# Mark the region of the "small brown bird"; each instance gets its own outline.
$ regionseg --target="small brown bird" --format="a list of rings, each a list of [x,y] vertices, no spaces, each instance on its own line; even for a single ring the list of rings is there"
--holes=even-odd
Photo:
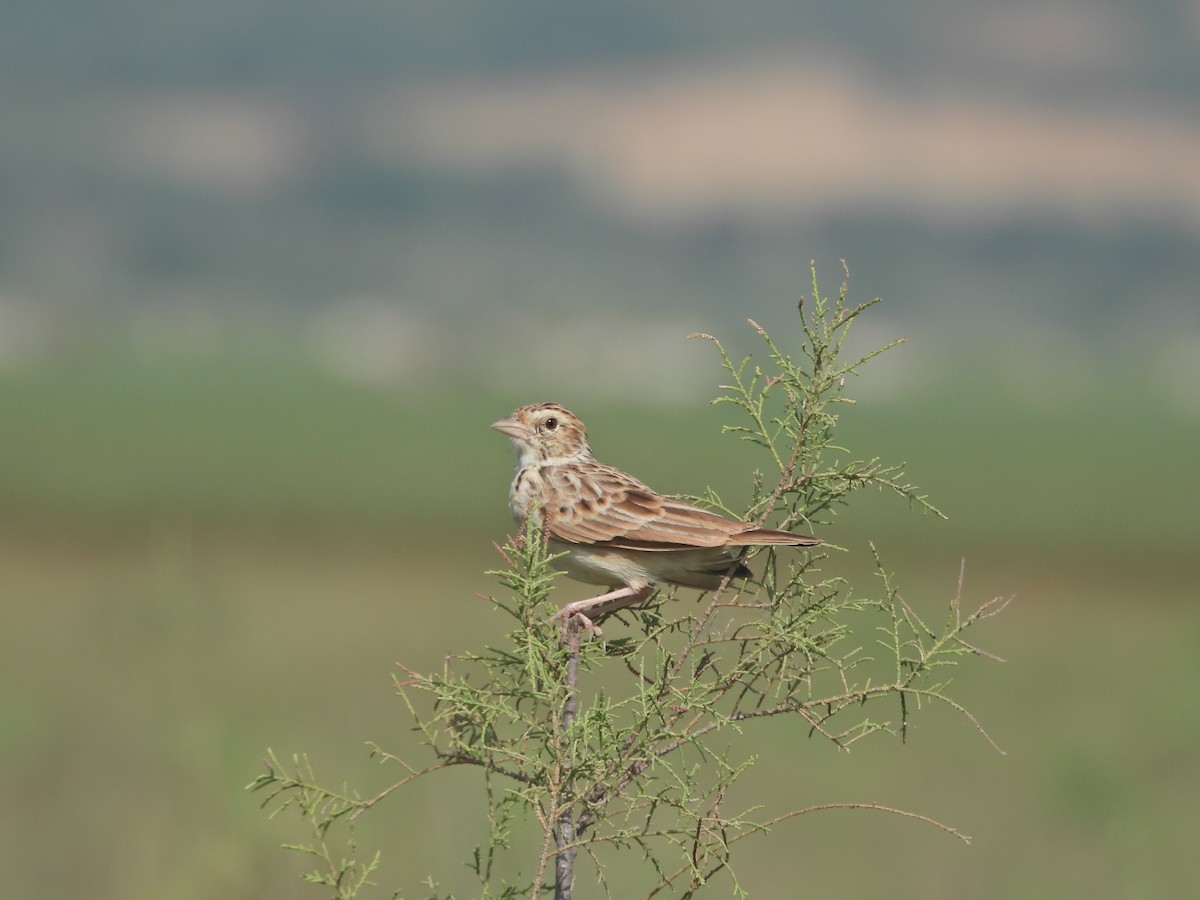
[[[766,529],[663,496],[621,470],[597,462],[590,448],[582,421],[564,407],[549,402],[525,406],[490,426],[511,437],[518,454],[517,471],[509,492],[510,509],[515,520],[522,525],[534,509],[548,537],[551,552],[568,552],[558,563],[573,579],[610,587],[610,592],[566,605],[554,618],[578,616],[586,628],[599,634],[591,619],[648,599],[657,584],[672,584],[704,590],[715,590],[727,576],[744,579],[753,573],[741,562],[749,547],[757,545],[813,546],[821,542],[816,538],[784,531]]]

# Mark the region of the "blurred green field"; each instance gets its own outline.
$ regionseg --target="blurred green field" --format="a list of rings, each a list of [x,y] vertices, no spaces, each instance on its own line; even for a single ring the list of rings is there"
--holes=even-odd
[[[119,898],[322,897],[297,879],[303,862],[277,845],[305,837],[295,818],[268,821],[242,787],[258,773],[263,750],[308,751],[319,773],[369,791],[389,777],[366,757],[365,740],[419,755],[389,684],[394,661],[431,668],[448,652],[499,640],[505,625],[475,594],[491,590],[492,542],[509,529],[505,500],[512,451],[486,424],[529,400],[456,384],[420,398],[344,384],[288,353],[230,351],[216,356],[137,359],[115,352],[0,375],[0,592],[4,605],[0,699],[0,869],[10,896]],[[1198,422],[1145,397],[1129,366],[1118,365],[1070,396],[1026,403],[967,366],[913,394],[863,400],[845,413],[844,441],[854,454],[901,461],[951,520],[916,515],[892,498],[867,494],[822,534],[847,549],[828,565],[866,584],[868,539],[875,541],[914,606],[938,610],[950,597],[965,556],[967,603],[1015,592],[1016,603],[976,638],[1009,662],[966,665],[957,692],[1009,754],[1000,757],[962,721],[938,710],[921,720],[907,745],[881,740],[845,755],[781,722],[765,729],[749,784],[779,808],[816,802],[872,800],[929,814],[974,836],[969,848],[920,823],[869,813],[835,812],[805,817],[746,847],[741,880],[752,896],[1113,897],[1186,896],[1200,890],[1193,803],[1200,776],[1200,715],[1192,697],[1200,678]],[[715,486],[735,505],[746,494],[753,449],[718,433],[725,410],[574,405],[589,425],[598,454],[668,492]],[[416,897],[427,873],[458,886],[478,823],[469,815],[476,785],[466,772],[418,785],[364,825],[363,844],[384,849],[380,884]]]

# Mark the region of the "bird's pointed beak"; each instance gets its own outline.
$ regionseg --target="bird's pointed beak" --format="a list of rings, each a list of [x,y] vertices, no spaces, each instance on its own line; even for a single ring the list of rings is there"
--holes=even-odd
[[[490,427],[507,435],[515,440],[526,441],[530,439],[531,435],[529,428],[512,417],[507,417],[492,423]]]

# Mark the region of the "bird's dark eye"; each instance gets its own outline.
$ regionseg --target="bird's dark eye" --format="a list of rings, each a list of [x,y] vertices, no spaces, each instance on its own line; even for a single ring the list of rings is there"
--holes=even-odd
[[[551,417],[545,420],[545,428],[552,431],[556,429],[558,425],[558,419],[554,417]]]

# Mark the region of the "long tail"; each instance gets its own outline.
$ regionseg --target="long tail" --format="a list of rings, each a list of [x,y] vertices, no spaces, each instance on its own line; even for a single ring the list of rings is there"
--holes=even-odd
[[[769,545],[812,546],[822,543],[819,538],[780,530],[766,529],[751,526],[745,531],[730,536],[729,544],[736,545]]]

